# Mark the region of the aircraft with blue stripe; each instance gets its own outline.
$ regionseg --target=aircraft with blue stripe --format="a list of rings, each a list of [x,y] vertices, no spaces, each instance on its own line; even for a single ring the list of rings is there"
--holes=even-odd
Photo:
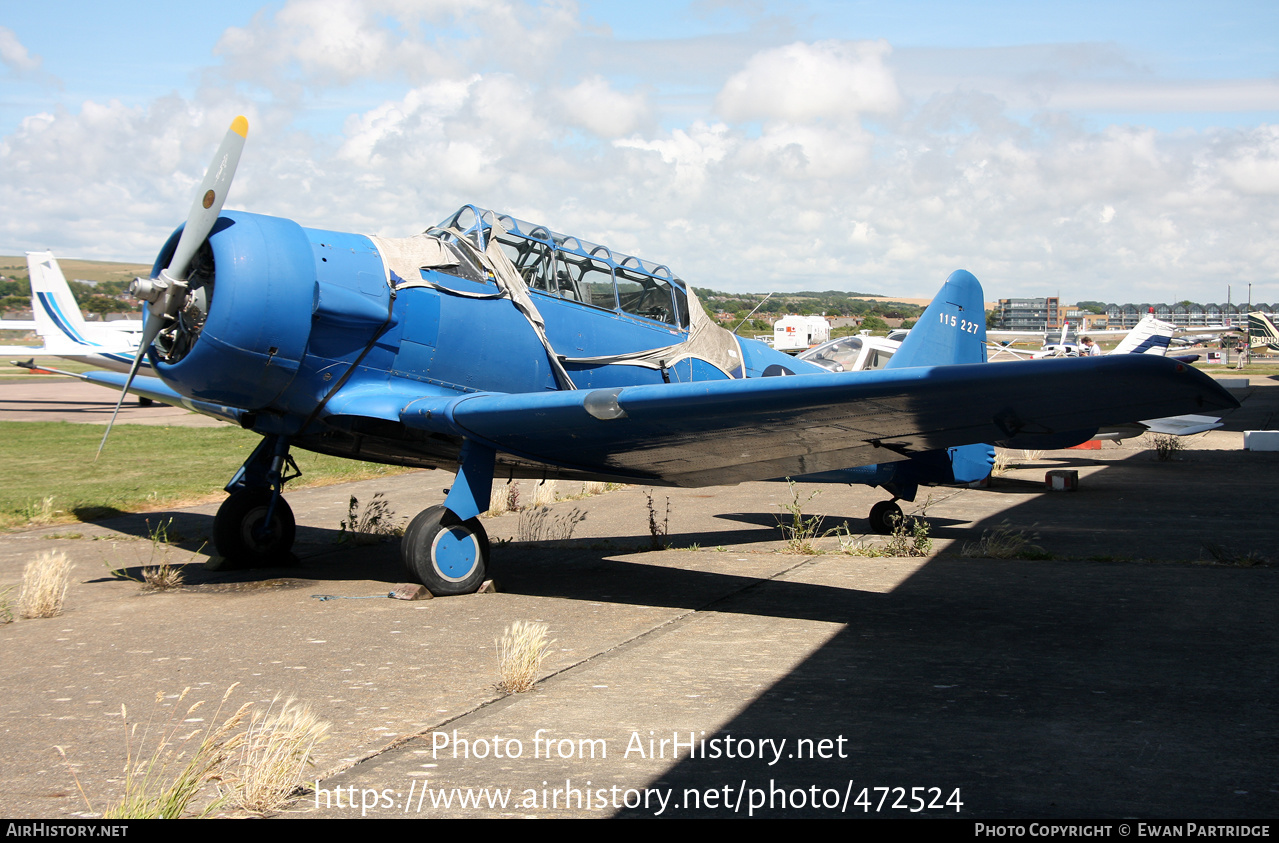
[[[307,228],[287,219],[221,210],[247,134],[247,121],[237,117],[212,163],[186,221],[161,249],[150,278],[135,281],[134,293],[150,305],[135,369],[126,375],[90,374],[87,379],[209,412],[261,434],[261,442],[232,479],[212,530],[218,553],[230,560],[266,565],[289,554],[296,526],[282,491],[294,474],[291,448],[393,464],[457,470],[446,500],[417,514],[406,530],[400,550],[408,574],[437,594],[470,593],[482,583],[491,549],[478,516],[488,508],[494,477],[555,478],[696,487],[785,478],[878,485],[890,495],[871,515],[875,527],[886,530],[921,486],[973,482],[988,476],[995,441],[1022,448],[1052,448],[1085,440],[1101,425],[1238,404],[1212,380],[1191,368],[1147,354],[985,365],[985,320],[981,285],[966,270],[953,273],[884,370],[833,374],[716,326],[690,287],[668,267],[510,216],[468,206],[415,237],[385,238]],[[157,376],[136,376],[144,356]]]
[[[128,372],[137,356],[143,323],[136,320],[90,323],[85,320],[56,259],[51,252],[27,252],[33,315],[32,327],[43,340],[43,346],[14,346],[0,347],[0,355],[21,355],[29,357],[56,356],[119,372]]]

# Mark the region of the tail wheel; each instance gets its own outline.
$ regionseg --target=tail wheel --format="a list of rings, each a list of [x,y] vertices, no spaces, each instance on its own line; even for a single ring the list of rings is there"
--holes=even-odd
[[[872,531],[881,535],[888,535],[892,534],[896,525],[903,517],[903,512],[895,501],[880,501],[872,506],[869,515],[869,520]]]
[[[477,517],[463,522],[441,504],[422,511],[410,524],[401,542],[401,556],[408,574],[437,596],[466,594],[475,592],[484,580],[489,552],[489,540]]]
[[[269,524],[267,518],[273,495],[270,489],[253,489],[234,492],[223,502],[215,518],[213,529],[213,540],[218,553],[228,560],[256,567],[287,562],[296,536],[295,518],[287,502],[281,497],[277,500]]]

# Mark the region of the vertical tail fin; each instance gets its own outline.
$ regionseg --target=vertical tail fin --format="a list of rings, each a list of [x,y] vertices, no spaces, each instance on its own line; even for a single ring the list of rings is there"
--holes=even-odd
[[[93,344],[87,339],[83,317],[56,259],[51,252],[27,252],[30,279],[33,315],[39,335],[48,343],[52,340],[70,339],[79,344]]]
[[[937,295],[884,368],[896,368],[977,363],[986,362],[986,325],[982,286],[972,274],[958,269],[950,275]]]
[[[1175,329],[1173,324],[1156,319],[1153,315],[1147,314],[1109,354],[1147,353],[1165,356]]]

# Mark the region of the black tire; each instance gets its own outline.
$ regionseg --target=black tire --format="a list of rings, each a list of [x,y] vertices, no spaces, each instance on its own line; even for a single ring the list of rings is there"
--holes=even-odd
[[[138,397],[138,403],[140,407],[148,407],[152,406],[155,402],[151,399],[146,397]]]
[[[484,581],[490,548],[486,533],[478,518],[462,521],[442,505],[435,505],[419,513],[408,526],[401,543],[401,557],[408,575],[426,587],[435,597],[474,593]]]
[[[896,525],[903,517],[903,512],[895,501],[881,501],[872,506],[868,517],[872,531],[881,535],[888,535],[892,534]]]
[[[269,489],[240,490],[230,495],[219,508],[213,527],[213,541],[219,555],[232,562],[255,567],[292,562],[291,550],[296,536],[296,522],[290,507],[282,497],[277,501],[269,529],[264,531],[264,522],[273,494]]]

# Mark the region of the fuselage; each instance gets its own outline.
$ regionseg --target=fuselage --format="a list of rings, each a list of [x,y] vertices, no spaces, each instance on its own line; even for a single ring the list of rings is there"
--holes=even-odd
[[[525,393],[568,388],[593,389],[823,371],[752,340],[740,339],[710,321],[693,295],[666,268],[505,217],[497,230],[473,220],[469,228],[494,237],[522,282],[536,319],[505,295],[493,274],[464,260],[454,265],[422,268],[394,254],[421,244],[302,227],[283,219],[227,211],[219,221],[191,278],[201,306],[183,310],[190,329],[167,354],[152,352],[159,376],[188,398],[245,409],[244,424],[262,433],[284,435],[301,448],[395,464],[451,467],[462,443],[452,438],[412,431],[399,424],[399,410],[415,398],[480,392]],[[556,476],[557,468],[504,457],[506,472]],[[436,231],[445,242],[468,234],[457,215]],[[163,267],[176,242],[176,232],[156,263]],[[534,325],[538,318],[544,326],[545,344]]]

